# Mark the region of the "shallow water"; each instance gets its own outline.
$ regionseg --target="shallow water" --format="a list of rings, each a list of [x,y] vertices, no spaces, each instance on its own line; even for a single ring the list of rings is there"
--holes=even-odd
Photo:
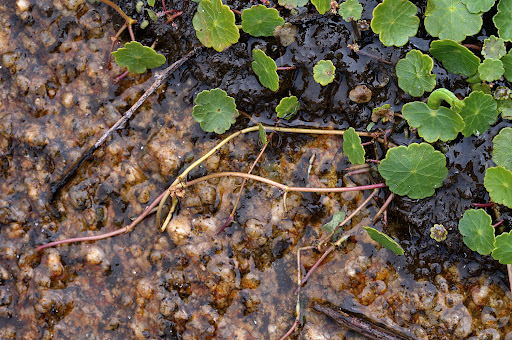
[[[116,133],[78,172],[54,203],[50,205],[50,187],[152,84],[151,74],[130,75],[117,86],[111,81],[122,69],[106,70],[106,58],[115,30],[110,11],[103,5],[76,0],[54,1],[41,0],[25,9],[23,0],[12,6],[1,5],[0,137],[0,338],[91,338],[276,339],[285,334],[295,319],[298,248],[311,245],[322,236],[321,226],[338,210],[353,211],[369,193],[322,194],[288,194],[285,213],[282,191],[249,180],[233,223],[221,236],[214,236],[231,212],[241,181],[235,178],[212,180],[189,189],[166,233],[159,232],[152,215],[128,234],[96,242],[66,245],[36,253],[33,247],[50,241],[110,231],[128,224],[188,166],[222,139],[202,132],[191,116],[193,98],[199,91],[217,84],[236,96],[241,108],[262,122],[270,122],[277,98],[291,89],[304,101],[304,111],[290,126],[364,127],[368,124],[371,108],[390,101],[397,108],[408,98],[397,90],[391,69],[369,58],[352,54],[343,42],[351,37],[350,26],[332,17],[299,26],[299,40],[286,49],[274,49],[275,39],[249,39],[228,50],[229,57],[215,59],[212,51],[203,52],[180,69],[141,108],[125,129]],[[396,198],[389,215],[390,225],[383,229],[399,240],[407,253],[402,258],[376,245],[363,230],[386,197],[385,191],[345,227],[353,236],[323,263],[301,291],[301,326],[292,337],[306,339],[349,339],[362,338],[309,308],[312,303],[325,302],[359,312],[419,339],[511,338],[512,326],[509,317],[512,307],[505,267],[464,247],[455,225],[471,202],[486,197],[481,185],[483,164],[489,161],[489,141],[498,128],[478,137],[456,140],[448,146],[449,179],[437,197],[419,202]],[[341,138],[277,134],[254,173],[293,186],[323,186],[367,184],[377,181],[369,175],[344,176],[348,161],[341,153]],[[244,57],[254,44],[265,44],[283,64],[295,63],[300,69],[285,75],[279,96],[263,90],[243,63],[239,71],[219,80],[218,73]],[[190,174],[190,179],[218,171],[247,171],[260,150],[256,133],[235,139]],[[315,61],[325,57],[335,58],[342,73],[332,86],[320,89],[306,72]],[[413,46],[425,50],[429,44],[421,36],[402,49],[382,48],[368,32],[364,39],[364,46],[395,62]],[[363,106],[347,100],[349,89],[364,82],[375,92],[373,101]],[[447,242],[437,243],[428,236],[431,223],[444,223],[449,231]],[[305,250],[301,270],[309,269],[322,254]],[[460,80],[441,73],[439,83],[445,86],[462,86]],[[185,39],[172,47],[182,53],[193,44]],[[239,117],[237,128],[253,125],[247,118]],[[391,136],[398,144],[406,139],[400,132]],[[176,23],[186,25],[191,9]]]

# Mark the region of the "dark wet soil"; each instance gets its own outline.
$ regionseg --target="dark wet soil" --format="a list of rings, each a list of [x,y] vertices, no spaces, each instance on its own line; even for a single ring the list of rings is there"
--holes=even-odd
[[[189,115],[197,92],[218,86],[234,97],[239,108],[263,123],[272,123],[274,109],[282,96],[297,95],[302,105],[298,116],[282,125],[366,129],[373,108],[388,103],[397,111],[412,98],[397,88],[393,67],[354,52],[347,47],[354,37],[352,26],[337,16],[316,14],[311,6],[293,14],[283,8],[281,14],[298,28],[297,41],[284,48],[276,38],[253,38],[243,33],[240,42],[221,53],[205,48],[185,65],[141,109],[125,129],[119,132],[86,163],[53,204],[49,204],[50,186],[151,84],[150,74],[130,75],[117,86],[111,81],[122,69],[104,70],[111,37],[122,23],[116,13],[100,3],[43,0],[30,3],[30,10],[1,5],[0,128],[0,338],[112,338],[223,339],[280,338],[294,321],[297,247],[313,244],[321,235],[320,227],[340,208],[350,212],[365,198],[364,194],[324,195],[308,194],[287,196],[288,215],[284,213],[282,193],[261,184],[248,184],[233,225],[217,238],[212,236],[228,216],[241,181],[230,179],[206,183],[188,191],[167,233],[159,233],[151,216],[130,234],[99,242],[69,245],[36,253],[33,246],[58,239],[107,231],[126,225],[187,166],[221,139],[202,132]],[[399,257],[377,247],[361,229],[373,216],[388,193],[382,191],[378,201],[352,221],[353,238],[323,265],[302,292],[303,323],[293,337],[307,339],[355,339],[357,335],[328,321],[308,308],[312,301],[328,302],[369,316],[416,337],[426,339],[460,339],[481,335],[504,337],[512,331],[509,315],[512,309],[505,266],[469,250],[457,230],[457,222],[471,205],[489,200],[483,185],[484,170],[491,165],[491,138],[509,121],[501,121],[479,137],[461,138],[435,147],[446,153],[449,175],[433,197],[418,201],[396,196],[390,208],[389,225],[382,228],[401,242],[407,255]],[[257,174],[296,186],[366,184],[379,181],[378,175],[347,178],[342,170],[348,165],[339,138],[279,135],[262,160]],[[185,11],[171,26],[161,20],[135,32],[137,39],[165,54],[170,64],[198,44],[191,22],[197,4],[189,1],[166,1],[167,7]],[[259,152],[255,137],[246,137],[227,146],[189,177],[193,178],[215,171],[246,171]],[[296,70],[280,72],[280,89],[276,94],[262,87],[251,70],[251,50],[256,47],[264,49],[281,66],[295,66]],[[361,49],[395,63],[413,47],[427,52],[430,39],[423,30],[403,48],[384,47],[370,31],[362,32]],[[335,82],[323,88],[313,80],[312,67],[321,59],[331,59],[338,70]],[[435,65],[438,84],[464,96],[469,91],[466,82]],[[374,93],[371,102],[359,105],[348,100],[348,92],[358,85],[366,85]],[[435,223],[443,223],[449,231],[447,241],[439,243],[429,237],[429,228]],[[407,138],[402,127],[388,137],[398,145],[420,140],[411,135]],[[505,220],[500,230],[510,230],[510,210],[488,211]],[[132,1],[119,1],[121,8],[141,22]],[[363,1],[363,19],[369,19],[377,1]],[[310,268],[320,255],[312,251],[304,254],[304,268]],[[232,8],[244,10],[246,1],[227,1]],[[247,118],[240,117],[235,129],[252,124]],[[383,150],[371,147],[367,152],[381,158]],[[392,124],[378,123],[373,130],[394,128]],[[474,41],[480,41],[491,32],[488,27]],[[314,154],[312,172],[306,171]],[[415,2],[424,13],[424,1]],[[158,0],[154,10],[162,10]]]

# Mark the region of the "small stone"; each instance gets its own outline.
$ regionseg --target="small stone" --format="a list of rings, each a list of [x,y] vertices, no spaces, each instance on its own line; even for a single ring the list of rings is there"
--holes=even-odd
[[[64,107],[69,108],[72,106],[73,106],[73,94],[68,92],[66,93],[64,93],[62,97],[62,103]]]
[[[96,246],[92,246],[88,248],[86,256],[87,261],[89,264],[96,265],[102,263],[105,257],[105,253],[104,252],[100,247]]]
[[[31,4],[29,0],[18,0],[16,3],[19,11],[20,10],[22,12],[28,11],[30,8]]]

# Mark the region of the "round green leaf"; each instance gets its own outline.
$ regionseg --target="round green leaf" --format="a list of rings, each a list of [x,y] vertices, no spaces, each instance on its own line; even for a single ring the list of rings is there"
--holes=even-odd
[[[479,32],[482,26],[482,19],[480,14],[469,13],[467,6],[460,0],[428,0],[427,8],[424,21],[425,27],[428,33],[433,36],[442,39],[450,39],[459,42],[463,40],[468,36],[474,35]]]
[[[357,1],[359,0],[347,0],[340,4],[339,5],[339,13],[345,21],[352,21],[350,20],[356,21],[361,19],[361,16],[363,9],[362,5]]]
[[[201,128],[206,132],[213,132],[221,134],[228,130],[235,121],[239,114],[234,100],[232,97],[228,96],[226,92],[217,88],[209,91],[205,90],[198,94],[195,100],[195,104],[192,115],[196,122],[200,123]]]
[[[512,99],[508,99],[504,100],[499,100],[497,103],[497,109],[500,114],[501,114],[502,118],[511,120],[512,118]]]
[[[512,82],[512,50],[508,52],[501,60],[503,64],[504,70],[504,75],[507,80],[511,82]]]
[[[447,69],[449,72],[469,77],[473,75],[477,72],[480,60],[475,54],[465,47],[452,40],[448,40],[436,40],[431,43],[429,53],[442,63],[443,67]]]
[[[310,0],[280,0],[278,1],[279,5],[283,6],[287,9],[292,9],[297,7],[301,7],[305,6],[308,2]]]
[[[503,233],[496,237],[495,248],[492,253],[492,257],[497,260],[502,264],[512,264],[512,231],[507,233]]]
[[[469,96],[464,99],[464,106],[459,113],[462,117],[465,123],[465,126],[461,133],[466,137],[473,135],[477,136],[489,129],[490,125],[494,124],[498,117],[497,104],[492,96],[479,91],[474,91]]]
[[[471,250],[476,251],[482,255],[489,255],[495,248],[495,240],[494,229],[491,223],[492,221],[490,216],[482,209],[473,210],[473,209],[465,212],[461,220],[459,221],[458,228],[463,237],[463,241]]]
[[[436,84],[436,76],[432,74],[433,62],[432,58],[424,54],[417,50],[412,50],[407,53],[406,57],[398,61],[396,65],[396,72],[398,79],[398,84],[401,89],[409,93],[411,96],[418,97],[422,96],[424,92],[429,92],[433,90]]]
[[[361,140],[357,133],[355,132],[354,128],[351,127],[345,131],[343,135],[343,145],[342,143],[343,152],[348,156],[349,160],[352,164],[364,164],[365,160],[364,156],[365,154],[365,150],[361,144]]]
[[[437,109],[432,109],[426,104],[422,102],[412,102],[404,105],[402,109],[402,114],[411,126],[418,129],[418,134],[428,142],[434,142],[438,140],[446,141],[455,139],[459,133],[464,129],[464,122],[461,116],[448,108],[441,106]]]
[[[506,50],[503,38],[498,38],[493,35],[483,41],[484,42],[481,54],[485,57],[485,59],[489,58],[494,59],[501,59],[506,54]]]
[[[492,158],[495,164],[502,167],[512,171],[512,128],[506,127],[501,129],[500,133],[494,137],[493,142],[493,151]]]
[[[504,72],[505,71],[501,60],[493,59],[486,59],[479,65],[478,69],[479,75],[482,80],[490,82],[496,80],[500,79]]]
[[[312,3],[320,14],[323,14],[331,9],[331,1],[329,0],[311,0]]]
[[[323,86],[325,86],[333,81],[335,77],[335,71],[336,69],[331,60],[321,60],[314,66],[313,70],[314,76],[313,74],[314,80]]]
[[[404,255],[404,249],[395,241],[389,236],[371,227],[364,226],[366,227],[363,227],[368,233],[372,239],[380,244],[385,248],[394,252],[395,254],[400,255]]]
[[[127,67],[128,71],[134,73],[144,73],[148,69],[158,67],[164,64],[166,60],[164,56],[159,54],[152,48],[144,46],[136,41],[131,42],[127,43],[121,48],[111,54],[115,57],[115,62],[120,66]]]
[[[371,22],[371,27],[374,32],[378,34],[381,41],[385,46],[402,46],[406,44],[409,38],[416,35],[419,25],[419,19],[416,15],[417,11],[417,7],[411,2],[407,0],[384,0],[383,2],[376,6],[373,12],[373,18]]]
[[[499,167],[487,168],[484,179],[484,185],[493,201],[499,204],[503,204],[512,209],[512,172],[503,167],[497,166]]]
[[[281,99],[279,104],[276,108],[277,117],[287,119],[287,120],[291,118],[297,113],[300,108],[300,105],[296,96],[290,96]]]
[[[480,13],[489,11],[491,9],[495,2],[495,0],[462,0],[462,1],[466,6],[467,7],[469,12],[478,14]]]
[[[419,199],[428,197],[434,194],[434,189],[440,187],[448,172],[446,165],[446,157],[440,152],[435,150],[430,144],[424,143],[419,144],[413,143],[407,147],[401,146],[393,148],[388,151],[384,160],[382,160],[378,168],[379,172],[392,192],[402,196],[406,195],[414,199]]]
[[[252,66],[253,70],[258,77],[261,84],[266,87],[273,91],[277,91],[279,87],[279,77],[277,73],[277,67],[275,61],[271,58],[266,55],[262,50],[258,49],[253,49],[253,59]]]
[[[499,37],[507,41],[512,41],[512,0],[500,0],[497,7],[498,11],[497,14],[493,17],[493,21],[498,31]]]
[[[202,0],[199,4],[196,13],[193,18],[193,26],[196,31],[197,37],[202,44],[207,47],[213,47],[216,51],[220,52],[239,40],[240,35],[239,30],[235,24],[235,16],[228,6],[222,4],[222,0]]]
[[[284,25],[285,22],[284,19],[279,16],[279,12],[273,8],[268,8],[262,5],[256,5],[258,6],[253,6],[249,9],[245,9],[242,13],[242,29],[247,33],[251,35],[256,37],[263,36],[273,36],[274,29],[278,26]]]

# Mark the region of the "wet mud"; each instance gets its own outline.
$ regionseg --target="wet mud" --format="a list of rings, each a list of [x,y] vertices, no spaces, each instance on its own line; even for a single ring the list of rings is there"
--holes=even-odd
[[[123,23],[116,13],[103,4],[80,0],[34,1],[21,0],[1,7],[0,54],[0,239],[0,339],[92,338],[97,339],[278,339],[291,327],[296,315],[297,248],[314,244],[322,235],[321,227],[338,210],[353,211],[369,193],[282,195],[281,191],[253,181],[247,184],[233,224],[217,237],[213,236],[229,216],[242,181],[230,177],[208,181],[189,189],[167,231],[161,234],[152,215],[128,234],[102,241],[61,246],[38,253],[33,247],[54,240],[109,231],[129,224],[179,173],[223,138],[203,132],[190,116],[195,95],[206,88],[219,87],[235,98],[238,108],[262,123],[273,123],[274,109],[282,97],[290,93],[300,98],[301,110],[296,118],[282,125],[305,127],[355,128],[362,132],[370,122],[372,109],[387,103],[397,111],[412,98],[397,88],[394,67],[348,49],[355,36],[352,25],[333,15],[318,16],[310,6],[295,13],[282,9],[281,14],[297,28],[296,41],[285,47],[277,38],[253,38],[243,33],[239,42],[221,53],[206,48],[177,71],[141,108],[124,129],[117,132],[81,168],[52,204],[50,187],[126,111],[151,84],[151,73],[128,76],[115,86],[111,80],[124,71],[120,68],[105,69],[111,38]],[[418,201],[396,196],[389,209],[389,225],[376,224],[397,239],[406,251],[402,258],[378,246],[363,230],[389,193],[384,191],[346,227],[352,235],[346,245],[330,255],[301,291],[302,320],[292,339],[356,339],[362,337],[309,308],[314,304],[326,302],[367,316],[407,336],[420,339],[510,339],[512,330],[510,296],[506,267],[465,247],[456,224],[471,204],[489,201],[482,182],[485,169],[491,165],[492,137],[510,122],[502,120],[482,135],[434,145],[446,154],[449,176],[433,197]],[[381,180],[376,173],[346,177],[347,158],[341,153],[341,138],[278,134],[255,170],[258,175],[294,186],[324,186],[370,184]],[[163,18],[135,32],[136,39],[166,55],[169,65],[198,44],[191,22],[197,4],[189,1],[167,1],[167,7],[185,12],[168,25]],[[231,142],[189,175],[190,179],[218,171],[247,171],[260,150],[256,133]],[[295,66],[296,70],[280,71],[280,91],[274,93],[262,87],[251,70],[251,49],[262,48],[281,66]],[[431,38],[423,30],[402,48],[384,47],[370,31],[361,32],[360,49],[395,63],[413,47],[427,52]],[[337,69],[335,81],[324,88],[313,80],[312,67],[321,59],[331,59]],[[465,81],[448,73],[436,64],[437,84],[464,96],[470,91]],[[394,129],[388,138],[397,145],[420,140],[389,123],[377,123],[374,129]],[[349,92],[358,85],[365,85],[374,93],[370,102],[358,104],[349,100]],[[448,240],[439,243],[429,237],[429,228],[436,222],[448,228]],[[312,251],[303,252],[302,270],[309,269],[322,254]],[[504,220],[500,230],[510,230],[510,210],[488,211]],[[141,22],[132,1],[119,1],[121,8]],[[363,1],[363,19],[369,19],[377,1]],[[233,130],[253,124],[248,118],[240,116]],[[378,159],[385,150],[371,146],[366,151]],[[245,1],[227,1],[231,7],[243,11]],[[474,41],[481,41],[492,32],[487,28]],[[159,0],[154,11],[162,10]],[[415,2],[424,11],[423,1]]]

